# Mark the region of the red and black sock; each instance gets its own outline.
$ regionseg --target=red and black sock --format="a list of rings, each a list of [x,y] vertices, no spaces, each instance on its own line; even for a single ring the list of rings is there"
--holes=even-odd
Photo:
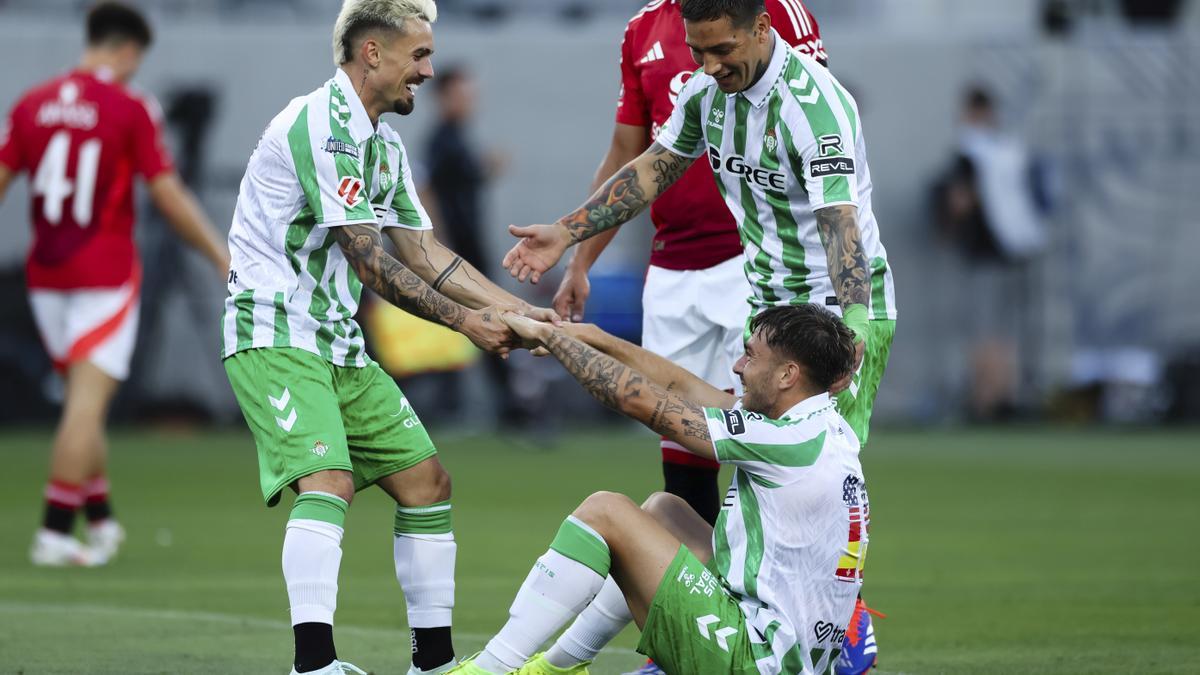
[[[45,489],[45,497],[46,503],[43,524],[43,528],[64,534],[72,534],[76,513],[84,503],[84,495],[81,486],[54,480],[50,480]]]
[[[113,513],[109,496],[109,483],[106,477],[98,476],[88,481],[83,488],[84,498],[84,512],[89,523],[94,524],[112,517]]]

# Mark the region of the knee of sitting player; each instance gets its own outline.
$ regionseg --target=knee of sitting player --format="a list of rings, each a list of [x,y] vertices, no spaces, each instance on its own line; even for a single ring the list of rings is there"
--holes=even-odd
[[[612,526],[620,521],[622,512],[626,512],[640,508],[628,496],[618,493],[602,491],[591,494],[572,514],[577,518],[590,526],[603,536],[610,531]]]
[[[687,502],[678,496],[670,493],[660,491],[651,494],[641,505],[642,510],[653,516],[656,520],[660,520],[677,510],[682,506],[687,506]]]

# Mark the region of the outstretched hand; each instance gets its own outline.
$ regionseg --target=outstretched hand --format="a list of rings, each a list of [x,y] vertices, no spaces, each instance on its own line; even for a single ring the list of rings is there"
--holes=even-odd
[[[542,347],[553,331],[555,326],[512,312],[502,312],[500,318],[520,340],[522,347],[532,350]]]
[[[509,225],[509,233],[521,239],[504,257],[502,264],[512,276],[523,282],[528,279],[535,284],[539,282],[543,274],[555,265],[572,242],[569,233],[558,224],[521,226]]]

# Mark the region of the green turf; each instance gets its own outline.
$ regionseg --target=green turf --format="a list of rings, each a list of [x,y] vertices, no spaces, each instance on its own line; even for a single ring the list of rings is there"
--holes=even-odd
[[[1200,669],[1200,435],[1194,433],[1021,431],[911,432],[878,429],[864,460],[872,501],[873,528],[865,596],[890,617],[877,622],[884,673],[1181,673]],[[115,505],[131,536],[120,560],[106,569],[42,570],[29,567],[25,549],[39,517],[47,435],[9,433],[0,437],[4,489],[0,494],[0,673],[287,673],[290,656],[290,632],[278,559],[286,508],[265,509],[259,500],[253,448],[246,434],[170,435],[118,431],[112,438]],[[476,650],[504,620],[510,597],[565,515],[593,489],[616,489],[640,496],[655,488],[659,479],[654,437],[625,431],[569,436],[560,450],[545,452],[487,438],[436,438],[454,479],[458,556],[456,638],[460,654]],[[378,674],[404,673],[407,666],[402,596],[392,575],[391,512],[382,492],[360,494],[349,515],[338,614],[339,653]],[[631,650],[636,635],[627,631],[600,660],[594,673],[615,673],[640,662]]]

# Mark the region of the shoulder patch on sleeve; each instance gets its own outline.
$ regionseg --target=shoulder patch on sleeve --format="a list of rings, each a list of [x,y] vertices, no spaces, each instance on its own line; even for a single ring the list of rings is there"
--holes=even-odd
[[[740,410],[725,410],[723,413],[726,428],[729,434],[735,436],[745,433],[746,429],[745,421],[743,414]]]

